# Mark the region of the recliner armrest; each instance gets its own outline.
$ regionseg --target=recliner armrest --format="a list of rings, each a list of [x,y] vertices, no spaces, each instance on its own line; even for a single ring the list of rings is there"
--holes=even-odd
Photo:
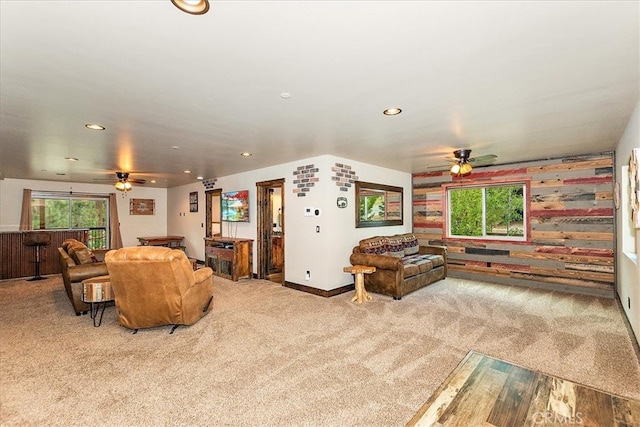
[[[213,270],[209,267],[205,267],[194,271],[195,282],[198,283],[202,282],[202,281],[206,280],[213,275]]]

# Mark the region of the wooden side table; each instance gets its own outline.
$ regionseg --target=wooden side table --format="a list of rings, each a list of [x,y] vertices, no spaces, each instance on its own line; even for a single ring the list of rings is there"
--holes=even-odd
[[[109,276],[99,276],[93,278],[87,279],[82,282],[83,286],[83,295],[82,299],[84,303],[89,303],[91,307],[90,315],[95,328],[101,326],[102,319],[107,303],[113,301],[114,297]],[[102,303],[102,309],[99,319],[97,319],[97,315]]]
[[[364,301],[368,301],[372,299],[372,297],[366,290],[364,284],[364,274],[369,274],[375,272],[376,268],[372,266],[356,265],[352,266],[344,267],[342,271],[354,274],[355,278],[355,293],[351,301],[354,302],[361,303]]]

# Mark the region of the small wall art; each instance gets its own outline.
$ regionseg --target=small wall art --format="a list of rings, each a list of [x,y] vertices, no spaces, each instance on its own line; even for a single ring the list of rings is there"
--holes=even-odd
[[[130,215],[155,215],[155,203],[154,199],[130,199]]]
[[[190,212],[198,212],[198,192],[191,192],[189,195],[189,202]]]

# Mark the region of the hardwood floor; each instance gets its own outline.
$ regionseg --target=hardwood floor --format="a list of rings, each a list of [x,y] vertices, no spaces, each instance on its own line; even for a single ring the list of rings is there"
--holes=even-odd
[[[421,408],[407,426],[559,426],[564,425],[597,426],[640,426],[640,402],[612,395],[575,383],[543,374],[471,351],[461,363]]]

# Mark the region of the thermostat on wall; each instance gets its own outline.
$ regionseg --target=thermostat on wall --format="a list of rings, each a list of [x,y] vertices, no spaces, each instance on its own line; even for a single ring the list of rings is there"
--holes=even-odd
[[[314,208],[310,207],[305,207],[304,210],[304,216],[314,216]]]

